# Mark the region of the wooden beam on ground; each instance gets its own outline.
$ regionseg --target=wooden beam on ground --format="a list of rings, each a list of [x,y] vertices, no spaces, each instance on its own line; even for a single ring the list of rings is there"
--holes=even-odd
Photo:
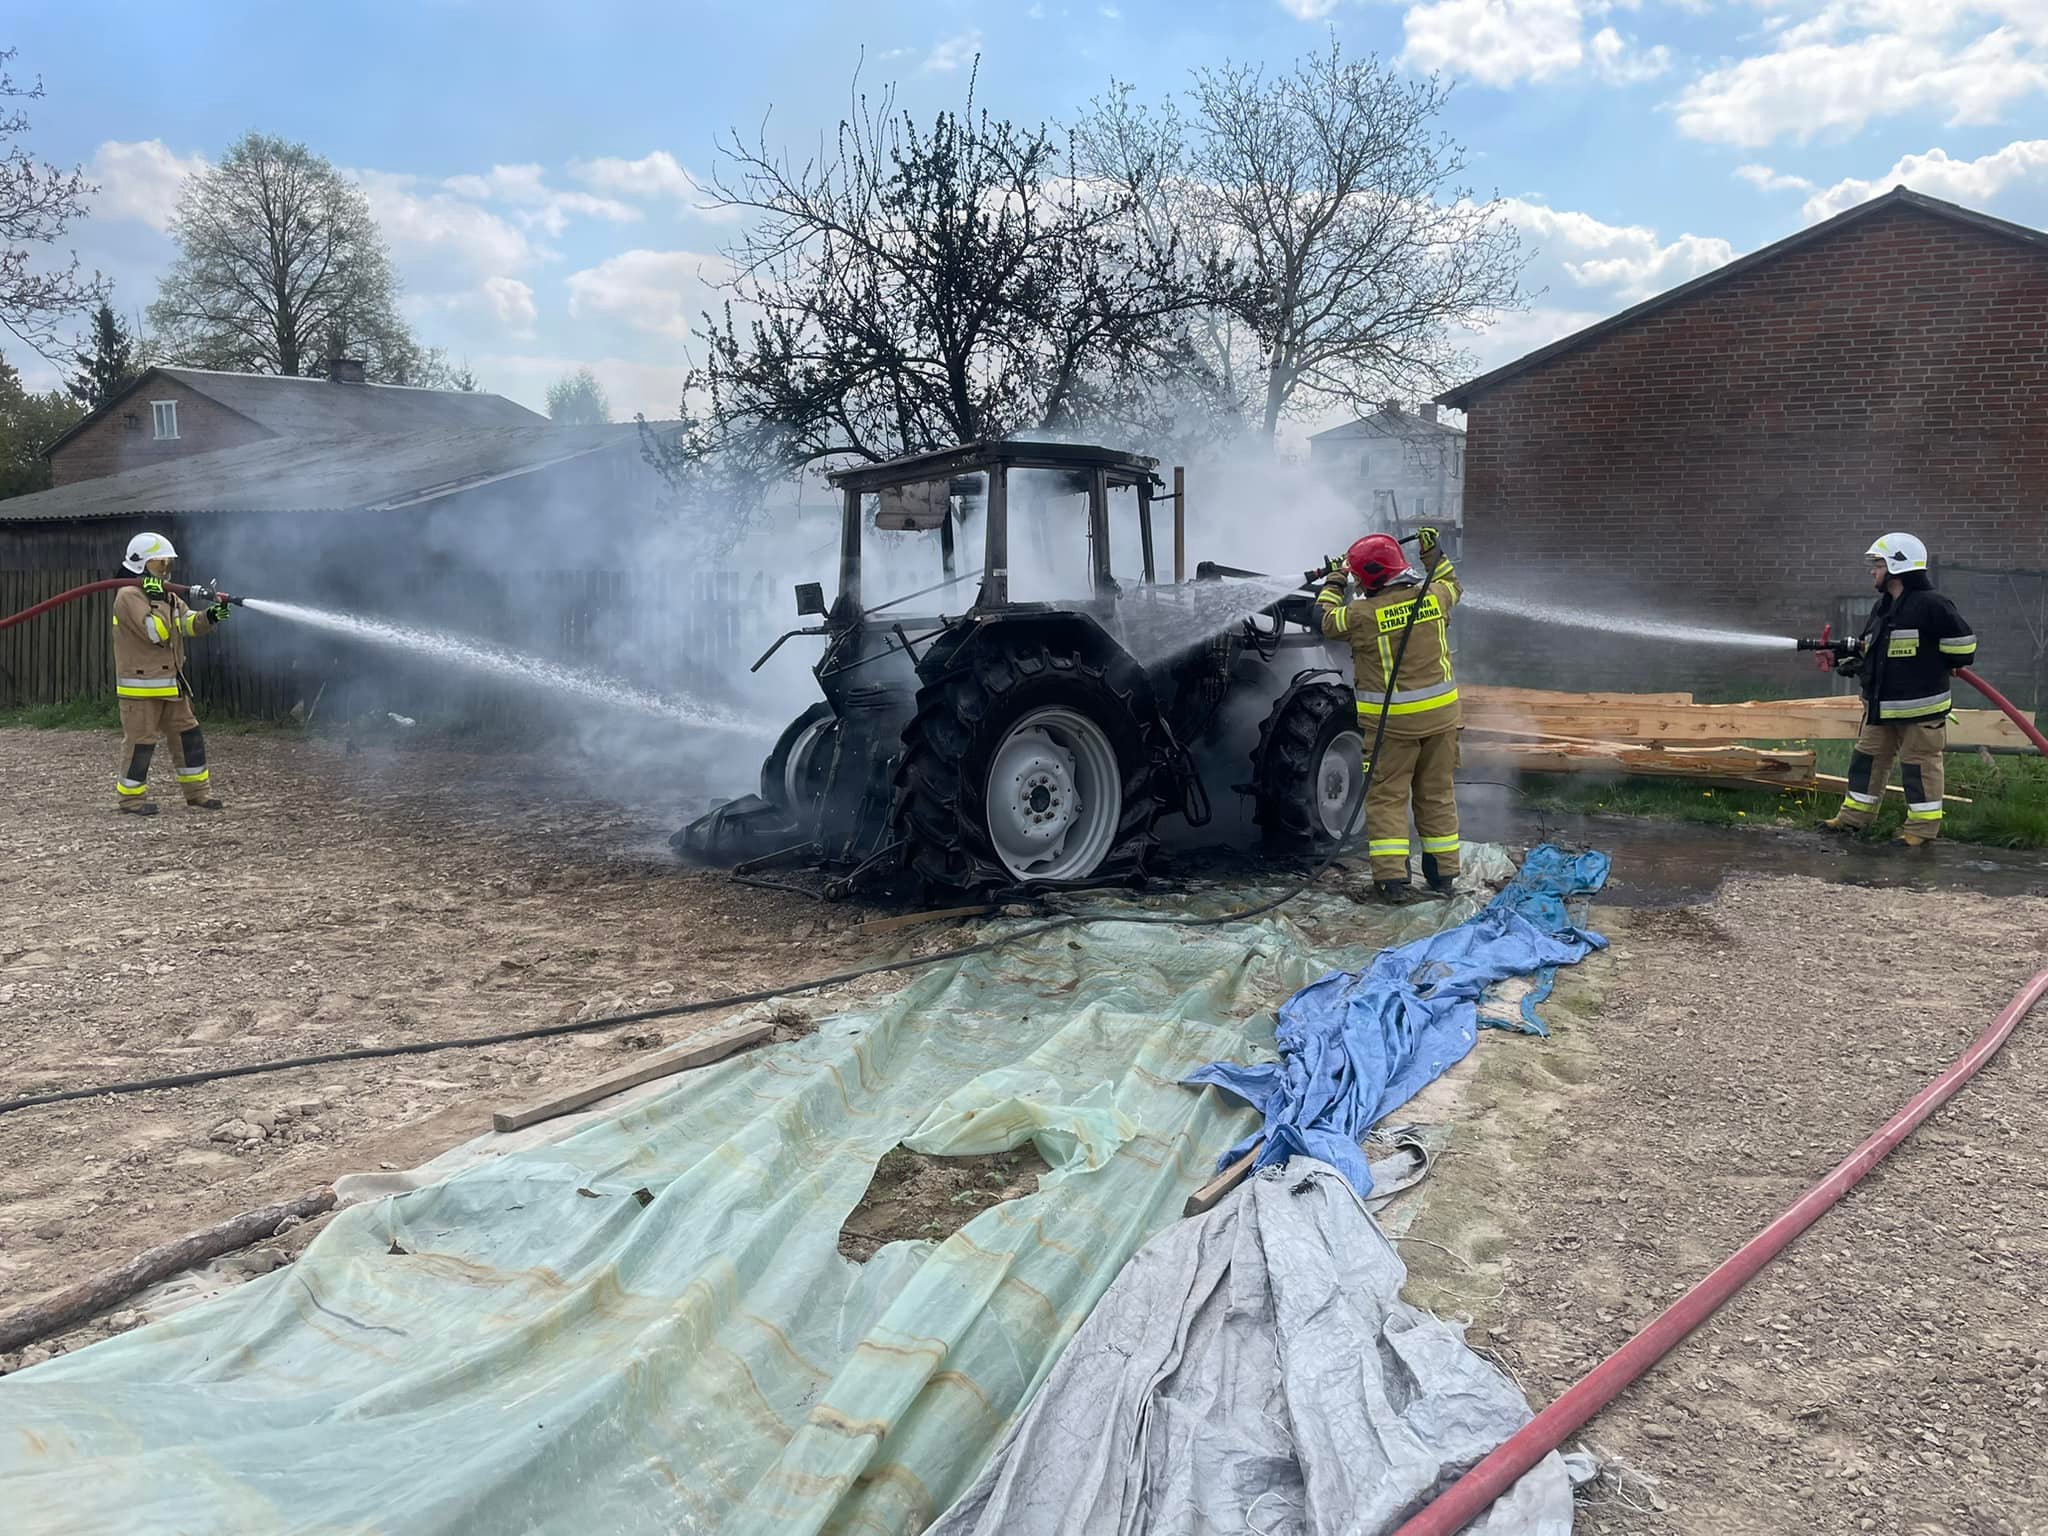
[[[857,925],[856,931],[865,935],[873,935],[930,923],[991,915],[996,910],[994,906],[986,903],[920,912],[870,920]]]
[[[499,1133],[506,1133],[573,1112],[622,1091],[668,1075],[715,1062],[768,1038],[778,1026],[772,1019],[730,1034],[651,1057],[635,1066],[595,1080],[579,1088],[538,1100],[518,1109],[492,1114],[493,1129]]]
[[[147,1250],[121,1265],[66,1288],[48,1298],[0,1316],[0,1353],[20,1349],[114,1307],[149,1285],[194,1266],[274,1236],[280,1224],[293,1217],[303,1219],[325,1212],[336,1203],[332,1187],[321,1187],[291,1200],[253,1210]]]
[[[1635,742],[1692,743],[1787,740],[1853,740],[1862,728],[1863,702],[1856,695],[1704,705],[1679,696],[1555,693],[1474,685],[1460,689],[1467,729],[1517,730],[1534,734]],[[1954,710],[1946,732],[1951,749],[1980,746],[2024,748],[2029,744],[2015,725],[1996,709]]]
[[[1496,763],[1526,772],[1593,773],[1698,779],[1754,779],[1770,786],[1808,788],[1814,780],[1815,753],[1803,750],[1773,750],[1743,746],[1663,747],[1604,744],[1550,739],[1529,741],[1501,740],[1472,744],[1469,755],[1476,761]]]
[[[1188,1197],[1183,1209],[1183,1217],[1190,1217],[1202,1214],[1211,1209],[1244,1180],[1265,1145],[1262,1137],[1242,1156],[1220,1172]]]

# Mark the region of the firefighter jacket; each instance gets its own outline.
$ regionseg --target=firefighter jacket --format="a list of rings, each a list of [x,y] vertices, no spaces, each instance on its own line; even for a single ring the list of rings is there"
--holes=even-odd
[[[1329,639],[1347,639],[1351,647],[1358,720],[1369,744],[1379,727],[1384,704],[1387,736],[1406,738],[1429,736],[1458,726],[1461,714],[1447,629],[1450,612],[1463,594],[1449,558],[1438,557],[1418,611],[1414,608],[1420,587],[1403,582],[1347,603],[1339,586],[1327,585],[1318,596],[1322,633]],[[1387,701],[1387,677],[1398,651],[1401,659],[1391,700]],[[1407,632],[1405,651],[1401,649],[1404,628]]]
[[[1929,721],[1945,717],[1951,707],[1950,672],[1973,663],[1977,651],[1976,638],[1952,601],[1929,585],[1911,584],[1895,599],[1887,594],[1879,599],[1862,636],[1859,651],[1865,659],[1861,682],[1869,723]]]
[[[119,698],[174,698],[180,695],[179,674],[184,662],[186,642],[212,627],[214,621],[204,612],[192,611],[177,593],[168,593],[152,602],[138,587],[128,586],[117,591],[113,607],[115,681]]]

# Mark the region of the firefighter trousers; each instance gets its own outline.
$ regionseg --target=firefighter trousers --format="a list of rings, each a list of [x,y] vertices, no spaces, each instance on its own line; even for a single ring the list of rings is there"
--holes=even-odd
[[[1425,736],[1400,738],[1390,734],[1381,741],[1378,766],[1368,765],[1371,775],[1364,812],[1372,875],[1375,880],[1405,880],[1409,879],[1411,803],[1414,823],[1420,837],[1420,851],[1433,863],[1439,878],[1447,879],[1459,873],[1459,831],[1454,782],[1459,760],[1459,731],[1455,726]]]
[[[168,741],[176,778],[188,804],[201,804],[211,796],[203,735],[187,697],[180,696],[148,699],[124,698],[118,702],[123,738],[116,785],[118,805],[125,810],[146,801],[150,765],[160,736]]]
[[[1855,743],[1849,763],[1847,792],[1838,817],[1845,826],[1866,827],[1875,822],[1894,760],[1899,760],[1907,808],[1907,829],[1928,839],[1939,835],[1943,816],[1945,718],[1929,721],[1865,724]]]

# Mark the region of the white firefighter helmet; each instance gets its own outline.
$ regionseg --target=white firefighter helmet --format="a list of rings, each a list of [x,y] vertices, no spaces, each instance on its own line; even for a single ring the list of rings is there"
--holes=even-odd
[[[154,560],[175,560],[178,554],[170,541],[162,535],[151,532],[142,532],[133,537],[129,542],[123,564],[125,569],[134,574],[143,574],[148,562]]]
[[[1927,548],[1919,538],[1901,532],[1892,532],[1874,542],[1867,552],[1870,561],[1883,563],[1890,574],[1897,575],[1911,571],[1925,571],[1927,567]]]

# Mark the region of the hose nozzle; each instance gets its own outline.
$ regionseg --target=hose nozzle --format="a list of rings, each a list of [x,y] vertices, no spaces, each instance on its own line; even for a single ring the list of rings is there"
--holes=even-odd
[[[240,606],[246,601],[243,597],[232,595],[220,589],[215,585],[196,583],[191,585],[186,589],[189,597],[201,599],[208,604],[222,603]]]

